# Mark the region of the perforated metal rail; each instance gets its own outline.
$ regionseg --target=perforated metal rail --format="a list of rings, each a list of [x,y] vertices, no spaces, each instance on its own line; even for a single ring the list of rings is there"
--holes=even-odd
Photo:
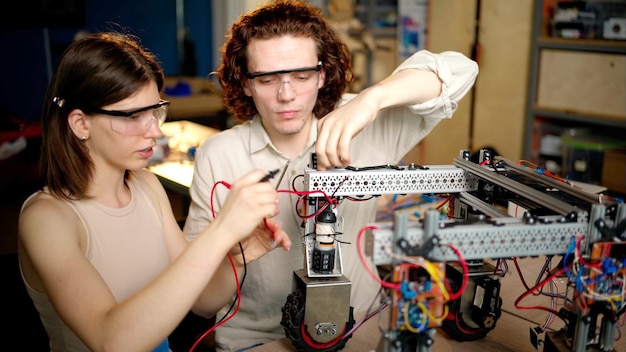
[[[441,166],[429,166],[425,169],[416,169],[412,170],[407,168],[400,170],[381,169],[360,171],[355,171],[344,169],[321,171],[310,169],[305,170],[305,178],[304,183],[306,192],[320,191],[331,196],[347,196],[393,194],[432,193],[452,193],[476,190],[477,186],[477,178],[460,168],[449,165]]]
[[[434,261],[454,261],[459,259],[455,253],[443,244],[447,242],[458,248],[466,260],[492,258],[503,258],[562,254],[566,253],[573,237],[587,232],[587,224],[577,222],[561,223],[557,222],[527,224],[520,219],[512,218],[492,219],[488,222],[481,221],[471,224],[454,225],[450,222],[436,220],[439,215],[435,213],[434,217],[427,217],[424,224],[417,222],[410,222],[402,236],[409,246],[422,250],[422,256]],[[372,230],[366,238],[365,252],[372,257],[375,264],[379,265],[392,263],[392,258],[389,252],[394,250],[394,229],[392,223],[374,223],[379,229]],[[425,230],[429,226],[435,229],[431,231]],[[439,243],[435,246],[429,246],[429,243]],[[429,222],[437,222],[432,226]],[[435,237],[437,241],[431,242]]]

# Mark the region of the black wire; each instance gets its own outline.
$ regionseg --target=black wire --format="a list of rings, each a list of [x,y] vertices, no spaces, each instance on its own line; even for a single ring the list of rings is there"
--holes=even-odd
[[[346,198],[352,201],[358,202],[365,201],[366,201],[379,197],[378,195],[373,195],[367,198],[357,198],[350,196],[346,196]]]
[[[296,176],[292,179],[291,186],[293,191],[294,190],[295,192],[296,188],[295,185],[295,181],[299,178],[304,178],[304,175],[302,174],[300,174]]]
[[[337,186],[333,192],[330,196],[330,198],[336,198],[335,195],[343,185],[345,181],[346,181],[350,178],[347,176],[340,182],[339,182]]]
[[[238,243],[242,255],[242,259],[244,264],[244,270],[241,282],[239,285],[239,291],[241,291],[247,272],[247,268],[244,251],[241,242]],[[231,305],[227,311],[220,320],[215,323],[218,324],[222,322],[230,313],[233,309],[237,301],[240,300],[240,296],[236,294],[236,298],[231,304]]]

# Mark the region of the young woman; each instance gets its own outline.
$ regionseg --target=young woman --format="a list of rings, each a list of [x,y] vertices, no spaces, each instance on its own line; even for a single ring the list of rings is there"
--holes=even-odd
[[[165,192],[155,175],[145,169],[157,140],[163,135],[159,127],[166,117],[169,102],[161,100],[160,93],[163,83],[163,72],[153,56],[131,36],[114,33],[97,33],[73,42],[63,55],[48,88],[42,113],[43,137],[41,167],[46,186],[25,201],[19,218],[19,258],[24,282],[49,336],[51,351],[169,351],[167,337],[190,310],[216,311],[231,298],[237,287],[233,270],[242,271],[245,264],[261,257],[277,245],[289,250],[290,241],[277,222],[267,218],[278,214],[278,197],[270,182],[259,182],[266,174],[266,170],[254,169],[232,184],[226,204],[193,244],[187,242],[175,219]]]

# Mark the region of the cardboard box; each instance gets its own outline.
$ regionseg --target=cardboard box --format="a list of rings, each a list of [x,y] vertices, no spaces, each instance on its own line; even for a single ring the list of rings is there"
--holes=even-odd
[[[604,156],[602,172],[602,185],[606,186],[609,190],[621,193],[626,194],[626,149],[613,149],[605,152]]]

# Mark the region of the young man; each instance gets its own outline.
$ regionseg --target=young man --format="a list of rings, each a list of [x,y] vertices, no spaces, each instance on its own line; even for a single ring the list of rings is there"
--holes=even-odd
[[[352,77],[348,48],[331,29],[320,10],[303,1],[279,0],[264,5],[240,17],[232,26],[230,36],[223,47],[222,63],[216,74],[224,91],[225,105],[241,124],[206,141],[197,151],[194,177],[190,192],[192,201],[184,231],[190,240],[212,220],[212,205],[218,211],[227,193],[218,191],[212,202],[210,192],[215,182],[232,180],[255,168],[286,170],[279,184],[274,183],[278,190],[292,189],[292,182],[309,166],[312,153],[317,155],[318,169],[323,170],[335,167],[395,164],[443,119],[451,117],[459,101],[472,87],[478,71],[477,64],[458,53],[450,52],[435,54],[425,51],[418,52],[400,65],[389,77],[358,94],[343,94]],[[281,192],[279,221],[292,240],[294,246],[290,252],[274,251],[247,267],[247,274],[241,293],[241,306],[239,312],[216,332],[217,349],[223,351],[236,351],[284,337],[284,329],[280,326],[281,308],[292,289],[293,271],[304,267],[302,219],[298,211],[298,197]],[[377,295],[378,285],[368,274],[359,259],[356,237],[360,229],[375,218],[376,201],[344,202],[337,210],[344,219],[344,240],[351,243],[343,252],[344,275],[352,282],[351,304],[357,313],[365,311]]]

